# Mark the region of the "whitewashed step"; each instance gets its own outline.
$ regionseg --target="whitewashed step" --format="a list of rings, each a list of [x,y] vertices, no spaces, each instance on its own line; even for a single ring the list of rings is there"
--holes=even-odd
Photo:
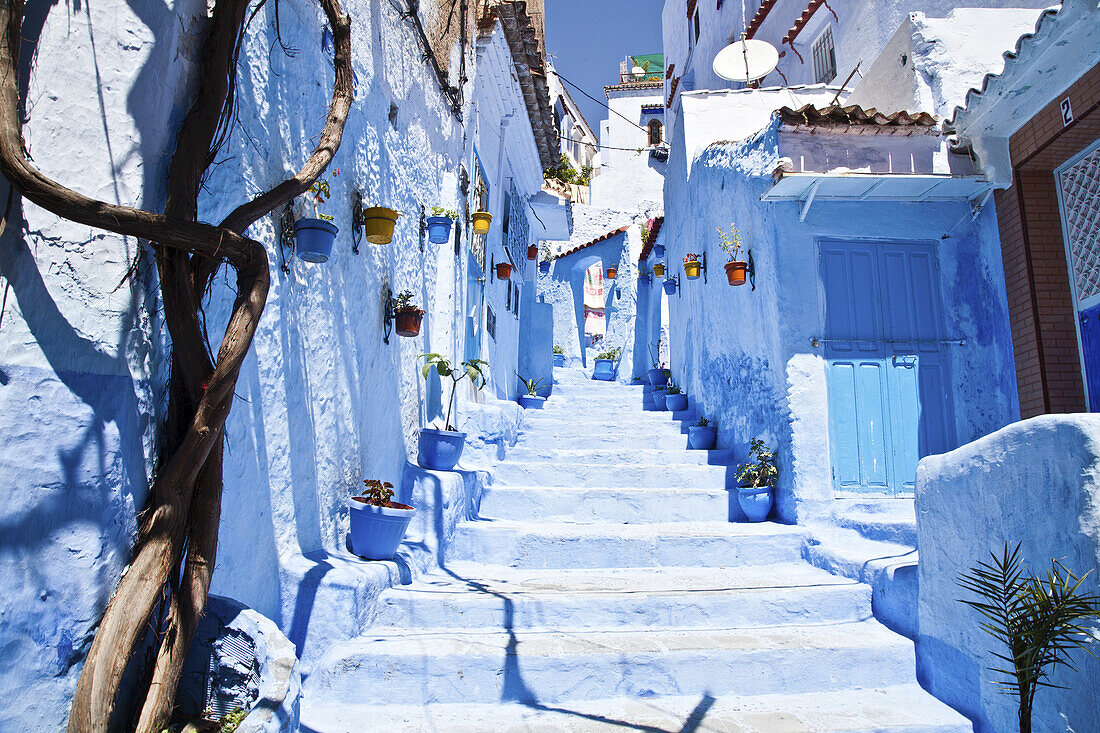
[[[692,522],[640,524],[525,522],[494,520],[465,522],[458,527],[454,543],[448,554],[450,559],[529,568],[589,568],[675,566],[715,567],[757,565],[795,561],[801,557],[803,534],[798,527],[769,523]]]
[[[536,410],[533,415],[525,415],[521,430],[532,432],[557,433],[606,432],[632,433],[642,440],[650,433],[686,432],[687,427],[682,420],[673,418],[685,413],[656,412],[648,412],[635,419],[629,420],[620,420],[598,414],[569,416],[565,415],[545,415]],[[644,442],[639,442],[639,446],[644,446]]]
[[[971,733],[973,724],[914,684],[810,693],[746,696],[704,695],[566,701],[551,705],[532,701],[491,704],[454,703],[423,706],[335,704],[327,707],[311,706],[308,698],[301,713],[304,727],[317,733],[360,733],[367,725],[377,731],[445,731],[449,733],[551,733],[621,733],[625,731],[726,733]]]
[[[858,621],[870,617],[870,589],[865,585],[831,575],[802,563],[734,568],[654,568],[587,570],[531,570],[458,562],[420,577],[411,585],[392,588],[382,595],[372,629],[391,628],[550,629],[581,628],[611,630],[627,628],[716,627],[741,628],[812,622],[818,624]]]
[[[628,430],[624,429],[586,432],[566,431],[556,433],[542,430],[533,431],[528,429],[520,432],[516,447],[508,450],[508,456],[512,457],[514,449],[529,447],[555,449],[631,450],[641,445],[649,449],[672,450],[683,450],[687,448],[688,434],[677,430],[669,431],[659,434],[647,431]]]
[[[513,486],[495,485],[485,488],[481,498],[478,515],[486,519],[628,523],[678,522],[683,521],[720,521],[739,516],[731,504],[737,501],[736,496],[726,489],[642,488],[615,488],[599,487],[570,488],[535,486]]]
[[[839,526],[855,530],[867,539],[894,543],[908,546],[913,548],[917,547],[916,516],[913,498],[874,500],[842,499],[834,501],[834,520]]]
[[[580,462],[561,463],[555,462],[519,462],[505,461],[496,465],[492,472],[494,484],[518,485],[538,485],[548,487],[582,487],[586,486],[652,488],[721,488],[733,483],[733,468],[728,466],[694,465],[675,463],[660,464]]]
[[[633,697],[716,694],[748,695],[795,694],[911,683],[915,662],[912,643],[873,621],[816,626],[786,626],[745,629],[614,631],[483,631],[394,629],[390,634],[378,630],[332,648],[316,666],[307,683],[309,700],[322,704],[351,699],[364,704],[494,703],[504,700],[530,699],[549,704],[564,700],[599,699],[608,695]]]
[[[627,459],[632,463],[648,465],[708,465],[725,466],[734,463],[733,451],[727,450],[685,450],[683,444],[676,449],[651,448],[644,445],[640,446],[635,435],[633,449],[627,450],[597,447],[574,449],[565,449],[535,442],[526,442],[507,451],[507,459],[511,462],[558,462],[566,464],[577,463],[602,463],[611,464],[620,463]]]

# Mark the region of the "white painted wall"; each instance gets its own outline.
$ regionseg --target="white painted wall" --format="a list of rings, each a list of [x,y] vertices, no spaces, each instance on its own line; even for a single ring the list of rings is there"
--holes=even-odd
[[[592,180],[592,206],[600,208],[636,210],[661,206],[665,162],[651,158],[647,132],[641,128],[652,115],[643,115],[642,106],[655,105],[663,108],[663,99],[660,88],[634,88],[624,86],[608,90],[608,106],[612,110],[601,124],[600,175]]]

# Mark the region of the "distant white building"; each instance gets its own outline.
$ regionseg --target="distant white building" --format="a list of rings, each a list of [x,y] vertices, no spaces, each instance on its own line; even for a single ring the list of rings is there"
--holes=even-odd
[[[577,203],[586,204],[590,202],[590,190],[587,182],[598,172],[599,140],[571,95],[563,81],[551,64],[547,62],[547,84],[552,112],[559,140],[560,155],[564,156],[582,181],[570,184],[548,177],[543,189]]]

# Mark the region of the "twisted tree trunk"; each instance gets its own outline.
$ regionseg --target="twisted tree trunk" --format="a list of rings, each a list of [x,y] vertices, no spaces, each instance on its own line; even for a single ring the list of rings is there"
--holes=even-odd
[[[44,176],[27,161],[22,143],[16,75],[24,0],[0,0],[0,171],[25,198],[63,218],[154,243],[166,322],[172,341],[172,370],[165,452],[141,522],[133,558],[108,605],[79,678],[70,713],[70,732],[107,731],[125,670],[166,588],[170,590],[166,627],[160,638],[150,687],[144,696],[138,730],[159,731],[169,718],[182,664],[205,605],[215,560],[221,500],[223,428],[231,407],[239,370],[249,350],[271,282],[265,247],[242,234],[251,223],[306,191],[329,164],[339,146],[352,98],[350,22],[338,0],[319,0],[334,34],[335,80],[329,112],[319,143],[301,171],[266,193],[238,207],[218,227],[194,221],[202,177],[213,158],[216,136],[231,120],[236,60],[245,26],[248,0],[219,0],[213,8],[195,101],[181,128],[171,167],[164,215],[90,199]],[[199,312],[209,282],[223,262],[236,269],[237,294],[215,362],[207,356]],[[183,568],[175,584],[172,577],[183,559]]]

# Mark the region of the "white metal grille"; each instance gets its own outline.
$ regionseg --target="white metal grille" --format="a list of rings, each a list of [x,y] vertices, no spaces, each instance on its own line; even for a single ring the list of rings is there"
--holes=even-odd
[[[1060,181],[1065,229],[1072,261],[1078,304],[1100,293],[1100,147],[1061,172]]]
[[[815,77],[816,83],[828,83],[836,77],[836,65],[834,44],[831,26],[827,26],[814,43],[812,49]]]

